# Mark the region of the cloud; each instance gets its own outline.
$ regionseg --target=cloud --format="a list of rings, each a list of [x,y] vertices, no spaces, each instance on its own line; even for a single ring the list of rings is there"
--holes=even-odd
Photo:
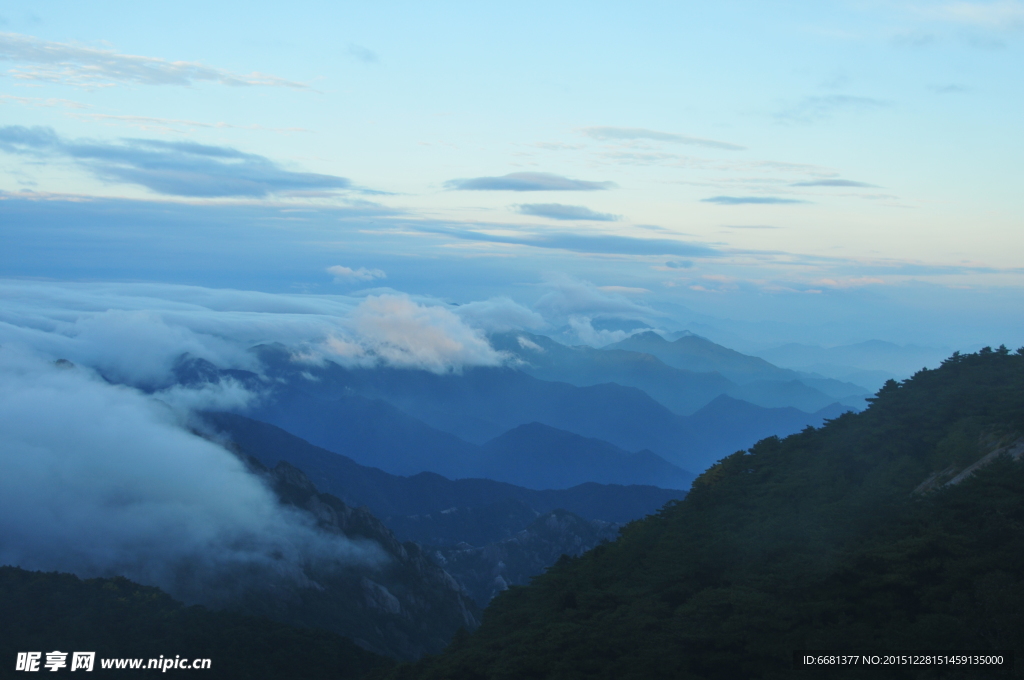
[[[1024,3],[1017,0],[997,0],[993,2],[949,2],[930,9],[927,13],[934,18],[967,25],[996,29],[1019,29],[1024,28]]]
[[[848,187],[871,188],[877,188],[877,185],[870,184],[856,181],[841,179],[820,179],[816,180],[793,183],[790,186],[798,187]]]
[[[652,293],[648,288],[611,285],[599,286],[598,289],[606,292],[615,293],[619,293],[625,295],[642,295]]]
[[[588,326],[592,318],[603,316],[622,317],[647,321],[662,315],[645,305],[635,302],[619,292],[603,290],[587,281],[583,281],[560,275],[546,282],[544,286],[548,289],[533,307],[551,323],[565,323],[572,319],[585,319]]]
[[[324,344],[325,355],[344,365],[370,366],[379,365],[428,370],[436,373],[459,372],[466,366],[491,366],[503,364],[506,357],[492,348],[480,330],[470,328],[457,314],[439,305],[421,305],[402,295],[370,296],[351,313],[347,331],[331,337]]]
[[[565,232],[524,233],[520,235],[505,233],[493,233],[449,225],[429,225],[421,223],[412,227],[424,233],[442,234],[463,240],[487,243],[501,243],[592,254],[649,255],[673,255],[687,257],[718,257],[721,253],[715,249],[705,245],[670,239],[637,238],[603,234],[585,234]]]
[[[107,87],[119,84],[166,85],[188,86],[201,82],[212,82],[229,86],[280,86],[305,90],[307,85],[265,74],[254,72],[243,76],[195,62],[173,61],[150,57],[120,54],[112,50],[102,50],[73,44],[47,41],[30,36],[11,33],[0,33],[0,60],[31,65],[26,68],[9,70],[15,79],[52,82],[83,87]]]
[[[188,142],[170,142],[142,139],[126,139],[116,143],[64,139],[49,127],[8,126],[0,128],[0,150],[21,155],[68,158],[100,179],[106,181],[141,185],[159,194],[194,197],[263,197],[275,193],[315,190],[335,190],[352,188],[349,179],[331,175],[295,172],[284,169],[266,157],[242,152],[229,147],[211,146]]]
[[[303,571],[311,564],[369,564],[384,560],[379,546],[315,531],[312,519],[279,505],[269,490],[225,449],[190,432],[182,414],[157,399],[130,388],[109,384],[83,366],[58,365],[43,355],[2,346],[0,350],[0,504],[0,562],[35,570],[61,570],[87,577],[122,575],[142,583],[159,586],[182,600],[216,605],[248,585],[314,587]]]
[[[835,278],[824,278],[813,281],[812,285],[823,287],[842,289],[853,288],[857,288],[870,285],[884,285],[886,282],[882,279],[877,277],[863,276],[857,277]]]
[[[369,49],[360,45],[351,42],[347,47],[345,51],[347,55],[357,60],[367,64],[379,62],[379,57],[376,53]]]
[[[892,102],[869,97],[846,95],[808,96],[796,104],[776,114],[776,118],[781,121],[804,122],[810,122],[829,118],[838,111],[875,110],[890,107]]]
[[[508,174],[500,177],[482,177],[466,179],[455,179],[445,182],[445,188],[453,190],[533,191],[589,191],[610,189],[617,187],[615,183],[606,181],[601,182],[577,180],[553,174],[533,172],[521,172]]]
[[[674,269],[692,268],[695,264],[691,261],[684,260],[680,261],[669,261],[665,262],[665,266]]]
[[[326,271],[334,276],[335,283],[345,283],[355,281],[369,281],[379,278],[386,278],[386,273],[379,269],[368,269],[364,267],[354,270],[348,267],[337,265],[326,268]]]
[[[597,212],[583,206],[576,206],[553,203],[551,204],[521,204],[517,206],[517,211],[521,214],[544,217],[561,220],[617,221],[622,217],[618,215]]]
[[[442,373],[477,365],[499,365],[505,357],[489,347],[482,330],[497,326],[500,315],[527,328],[543,322],[539,316],[510,302],[487,301],[473,305],[460,314],[439,303],[417,302],[402,294],[371,295],[363,299],[329,295],[276,294],[156,284],[55,284],[0,280],[0,295],[6,302],[0,310],[0,346],[22,347],[55,358],[65,358],[94,370],[114,382],[156,390],[171,387],[174,364],[186,353],[224,368],[239,368],[260,373],[262,367],[249,349],[258,344],[279,342],[316,361],[329,357],[347,365],[417,368]],[[235,398],[227,393],[208,396],[219,399]]]
[[[804,200],[775,197],[747,196],[716,196],[707,198],[700,200],[703,202],[725,205],[758,204],[792,204],[809,203],[809,201]]]
[[[581,130],[582,133],[593,138],[603,140],[633,140],[642,139],[729,150],[745,150],[746,147],[730,143],[714,140],[687,136],[639,128],[601,127],[589,127]]]
[[[544,318],[539,314],[518,303],[507,297],[499,297],[481,301],[476,301],[457,306],[453,311],[469,326],[489,332],[499,332],[524,329],[537,330],[543,328],[546,324]]]

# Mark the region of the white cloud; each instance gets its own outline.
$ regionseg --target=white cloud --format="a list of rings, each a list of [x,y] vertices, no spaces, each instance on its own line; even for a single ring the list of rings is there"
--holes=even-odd
[[[929,11],[932,16],[957,23],[996,29],[1019,29],[1024,27],[1024,3],[1017,0],[998,0],[994,2],[952,2],[943,4]]]
[[[318,560],[368,563],[383,559],[378,547],[315,531],[311,519],[279,505],[269,490],[225,449],[184,429],[180,413],[132,388],[109,384],[84,367],[61,367],[38,355],[4,346],[0,348],[0,508],[0,562],[30,569],[70,571],[84,577],[123,575],[142,583],[157,585],[185,601],[215,603],[246,583],[243,575],[302,586],[308,584],[302,566]]]
[[[280,86],[307,89],[306,85],[274,76],[255,72],[245,75],[237,74],[196,62],[172,61],[151,57],[121,54],[113,50],[99,49],[74,44],[48,41],[30,36],[12,33],[0,33],[0,59],[28,65],[8,71],[15,79],[50,82],[83,87],[108,87],[120,84],[171,85],[187,86],[200,82],[212,82],[230,86]]]
[[[507,297],[499,297],[481,301],[476,301],[461,305],[453,310],[460,318],[472,327],[481,329],[487,332],[498,332],[511,330],[528,329],[537,330],[545,327],[546,323],[541,315]]]
[[[500,365],[506,357],[491,347],[481,331],[470,328],[453,312],[441,306],[420,304],[405,296],[395,295],[381,295],[368,297],[351,315],[349,332],[339,337],[332,337],[326,345],[334,359],[344,364],[369,365],[381,364],[405,368],[418,368],[439,373],[459,371],[465,366]]]
[[[496,365],[504,359],[488,345],[482,331],[521,321],[525,327],[543,322],[539,316],[507,299],[466,304],[465,318],[441,305],[427,301],[417,302],[402,294],[387,294],[358,299],[344,296],[281,294],[157,284],[87,284],[0,281],[0,294],[5,302],[0,311],[0,344],[30,348],[53,359],[63,358],[94,368],[114,381],[158,390],[171,382],[173,365],[184,352],[223,367],[260,371],[259,363],[249,349],[257,344],[278,342],[294,349],[298,355],[317,361],[329,354],[334,360],[369,365],[381,364],[443,372],[475,365]]]
[[[339,265],[335,265],[327,268],[327,272],[333,275],[335,283],[345,283],[355,281],[369,281],[380,278],[381,279],[386,278],[386,274],[383,270],[377,269],[369,269],[362,267],[355,269]]]
[[[605,287],[599,288],[588,282],[561,276],[548,281],[545,286],[549,289],[534,306],[552,323],[563,322],[570,316],[622,315],[631,318],[649,319],[661,315],[653,309],[635,302],[625,297],[617,287]],[[621,289],[634,294],[641,289]]]
[[[591,318],[583,316],[571,316],[568,320],[568,326],[579,341],[595,347],[600,347],[623,340],[631,334],[622,330],[597,330],[593,328]]]

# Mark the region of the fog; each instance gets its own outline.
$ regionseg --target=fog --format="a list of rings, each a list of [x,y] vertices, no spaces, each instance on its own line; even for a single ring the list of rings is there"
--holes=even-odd
[[[144,584],[156,585],[186,601],[216,604],[250,581],[242,575],[273,582],[306,583],[304,568],[312,564],[373,564],[384,558],[376,544],[358,543],[317,532],[308,517],[279,505],[271,492],[226,449],[189,431],[184,405],[208,407],[218,400],[241,398],[239,394],[176,391],[170,404],[129,387],[108,384],[87,367],[54,361],[33,353],[3,346],[0,355],[0,563],[36,570],[60,570],[86,577],[122,575]]]

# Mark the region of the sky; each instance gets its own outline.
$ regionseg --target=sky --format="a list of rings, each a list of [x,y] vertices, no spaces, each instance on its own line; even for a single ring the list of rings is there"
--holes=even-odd
[[[151,285],[174,298],[183,288],[344,299],[352,310],[363,300],[504,311],[523,328],[553,333],[573,320],[628,317],[667,331],[689,329],[748,352],[788,342],[833,345],[876,339],[953,349],[1024,344],[1024,204],[1020,184],[1024,1],[617,3],[64,2],[7,0],[0,12],[0,268],[9,311],[31,300],[29,282],[92,295],[104,285]],[[574,339],[598,344],[615,338],[583,333]]]

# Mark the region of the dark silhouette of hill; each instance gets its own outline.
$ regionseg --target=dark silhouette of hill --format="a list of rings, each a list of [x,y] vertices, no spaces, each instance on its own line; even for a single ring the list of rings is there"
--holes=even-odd
[[[347,457],[313,445],[275,426],[234,414],[209,413],[204,415],[213,430],[227,436],[243,452],[271,469],[283,460],[304,471],[317,487],[354,507],[365,506],[375,515],[383,519],[402,539],[430,543],[467,541],[479,545],[509,537],[529,524],[540,514],[564,508],[588,520],[627,522],[650,514],[670,500],[683,497],[684,492],[647,486],[586,483],[560,490],[534,490],[486,479],[449,479],[433,473],[422,473],[408,477],[393,475],[376,468],[361,465]]]
[[[329,493],[322,493],[300,469],[281,460],[271,470],[239,450],[238,454],[255,474],[261,475],[282,503],[307,516],[326,540],[321,549],[330,556],[330,537],[341,537],[365,550],[374,546],[381,560],[369,562],[339,559],[310,552],[303,561],[303,579],[264,577],[253,579],[243,572],[221,587],[234,592],[223,606],[240,612],[267,617],[284,623],[328,630],[350,637],[362,647],[393,658],[412,659],[440,651],[460,628],[473,629],[479,623],[479,610],[450,575],[427,558],[415,542],[401,542],[386,525],[365,508],[354,508]]]
[[[391,671],[390,678],[590,678],[601,679],[704,678],[711,680],[796,677],[791,654],[798,649],[869,650],[1009,650],[1019,658],[1024,649],[1024,383],[1024,352],[986,349],[975,355],[954,355],[935,370],[921,371],[903,383],[887,382],[864,413],[845,413],[819,429],[809,429],[781,440],[772,437],[725,458],[700,475],[686,499],[624,529],[617,541],[599,546],[578,558],[564,558],[528,586],[510,589],[493,599],[477,632],[457,638],[442,655]],[[960,667],[944,669],[894,668],[884,677],[994,677],[992,668]],[[877,668],[829,668],[828,678],[881,677]]]
[[[102,670],[101,660],[107,658],[157,659],[165,655],[212,660],[209,670],[196,671],[197,676],[227,680],[278,677],[299,680],[357,680],[373,669],[391,665],[392,661],[360,648],[347,638],[322,630],[294,627],[262,618],[183,605],[156,588],[139,585],[121,577],[82,580],[71,574],[32,572],[13,567],[0,567],[0,655],[8,670],[3,674],[12,677],[17,652],[43,651],[40,668],[46,660],[45,653],[55,650],[68,652],[66,672],[70,672],[72,651],[95,651],[94,669],[85,677],[152,678],[157,670]]]

